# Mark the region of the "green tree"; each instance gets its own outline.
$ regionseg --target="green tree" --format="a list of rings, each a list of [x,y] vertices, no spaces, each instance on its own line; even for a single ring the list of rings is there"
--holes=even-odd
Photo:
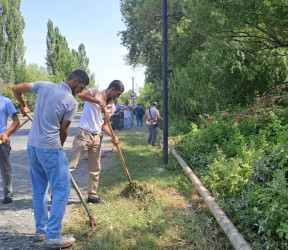
[[[53,75],[52,80],[55,82],[61,82],[65,80],[70,73],[74,70],[78,69],[79,64],[76,55],[71,52],[69,48],[65,37],[61,35],[58,26],[54,30],[53,24],[51,20],[49,20],[47,25],[48,29],[47,38],[46,37],[47,51],[46,62],[49,73]]]
[[[83,43],[80,44],[77,52],[74,48],[70,51],[68,44],[65,37],[61,35],[60,31],[58,27],[53,28],[53,22],[49,19],[47,26],[48,29],[46,41],[47,47],[46,63],[49,72],[52,76],[51,81],[60,82],[64,81],[71,72],[77,69],[81,69],[85,71],[88,75],[90,74],[89,65],[89,59],[86,54],[85,47]],[[95,83],[95,78],[92,74],[90,77],[91,82]]]
[[[79,65],[79,69],[81,69],[85,71],[88,75],[90,74],[89,65],[89,59],[86,54],[85,47],[86,46],[82,43],[81,43],[78,48],[77,57]]]
[[[222,110],[240,105],[246,105],[258,95],[264,92],[271,87],[284,83],[287,79],[287,22],[287,0],[270,0],[266,1],[256,0],[225,0],[221,1],[207,0],[168,0],[168,62],[169,96],[169,118],[178,121],[181,116],[194,121],[201,113],[212,113],[217,110]],[[122,43],[128,50],[127,60],[129,64],[134,65],[141,64],[146,66],[146,82],[143,93],[147,94],[146,100],[151,102],[161,96],[162,88],[161,72],[162,42],[161,2],[146,0],[121,0],[121,11],[127,29],[120,32]]]
[[[190,8],[191,14],[196,22],[195,27],[197,26],[199,32],[211,36],[211,35],[216,36],[222,39],[225,38],[236,42],[240,46],[254,51],[261,50],[271,50],[288,47],[287,21],[288,11],[288,2],[285,0],[269,0],[265,1],[259,0],[248,0],[244,1],[238,0],[230,0],[216,1],[204,0],[206,1],[195,0],[193,5],[200,9],[205,13],[205,22],[208,18],[209,25],[203,24],[204,16],[200,14],[200,11]],[[211,25],[213,21],[214,25]]]
[[[42,66],[38,66],[37,64],[28,64],[26,70],[27,71],[26,78],[24,82],[28,82],[43,81],[50,81],[50,76],[47,69],[46,68]]]
[[[22,36],[25,25],[23,17],[21,15],[20,8],[21,0],[9,1],[11,0],[0,0],[0,46],[0,78],[4,83],[11,82],[19,83],[23,78],[25,74],[25,66],[24,53],[25,51],[23,38]]]

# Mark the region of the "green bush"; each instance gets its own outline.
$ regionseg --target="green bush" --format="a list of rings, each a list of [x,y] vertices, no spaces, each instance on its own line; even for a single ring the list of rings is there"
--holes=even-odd
[[[214,162],[208,166],[209,170],[209,174],[204,177],[203,180],[205,184],[211,191],[214,197],[215,197],[219,200],[230,200],[228,199],[239,197],[242,193],[247,188],[247,184],[250,176],[252,172],[252,166],[257,156],[257,152],[250,150],[250,151],[246,150],[242,154],[246,156],[242,158],[233,158],[227,159],[223,153],[219,153],[219,158],[214,160]]]
[[[252,113],[242,113],[240,119],[229,117],[223,118],[215,116],[208,117],[199,128],[193,123],[190,127],[190,132],[186,134],[178,147],[180,154],[211,192],[240,231],[250,238],[253,249],[288,249],[288,194],[287,190],[288,168],[288,108],[272,107]]]

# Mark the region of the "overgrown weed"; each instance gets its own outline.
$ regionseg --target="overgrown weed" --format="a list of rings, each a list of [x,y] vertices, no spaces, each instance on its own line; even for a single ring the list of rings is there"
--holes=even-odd
[[[259,107],[250,112],[244,111],[236,115],[216,115],[208,120],[196,131],[192,126],[191,132],[186,135],[178,147],[180,154],[207,187],[235,224],[239,231],[244,233],[254,249],[288,249],[288,207],[287,178],[288,154],[287,156],[288,141],[287,108],[273,106]]]
[[[192,192],[195,196],[195,190],[190,182],[174,159],[169,157],[169,163],[165,170],[162,161],[162,150],[158,147],[153,147],[146,144],[147,131],[135,128],[128,132],[122,132],[117,135],[120,140],[120,144],[132,181],[139,185],[140,190],[129,184],[116,150],[108,168],[101,174],[99,191],[101,196],[107,203],[106,205],[88,205],[100,227],[90,238],[84,237],[88,230],[87,217],[84,213],[76,212],[72,219],[73,224],[65,223],[65,231],[73,234],[77,241],[74,249],[176,249],[232,249],[231,245],[223,233],[219,233],[219,229],[211,215],[204,207],[193,210],[189,204],[193,202],[191,198]],[[123,196],[123,190],[127,190],[129,186],[127,194]],[[207,224],[208,220],[212,222]]]

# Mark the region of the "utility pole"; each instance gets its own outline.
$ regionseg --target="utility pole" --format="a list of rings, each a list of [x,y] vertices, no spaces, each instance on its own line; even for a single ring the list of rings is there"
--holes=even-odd
[[[136,77],[131,77],[132,79],[132,91],[134,94],[134,78]],[[134,99],[132,100],[133,106],[134,108]]]
[[[163,126],[163,162],[165,166],[168,164],[168,96],[167,75],[167,61],[168,63],[167,56],[167,43],[168,45],[167,36],[167,0],[162,0],[162,27],[163,31],[162,34],[163,46],[162,67],[163,88],[163,119],[164,117]]]

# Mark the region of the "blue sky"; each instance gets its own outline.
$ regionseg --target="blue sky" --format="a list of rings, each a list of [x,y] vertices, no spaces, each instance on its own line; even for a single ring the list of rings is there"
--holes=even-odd
[[[120,4],[120,0],[25,0],[21,0],[21,13],[25,20],[24,39],[24,44],[26,48],[25,56],[27,63],[35,63],[42,66],[45,66],[47,27],[48,19],[52,20],[54,27],[58,27],[61,33],[66,39],[70,49],[74,49],[78,50],[78,46],[83,42],[87,55],[90,60],[89,67],[91,72],[95,73],[96,83],[100,89],[106,88],[111,81],[117,79],[121,80],[125,86],[125,91],[132,89],[132,78],[134,76],[135,90],[144,85],[144,72],[143,68],[133,69],[125,63],[124,57],[127,53],[127,49],[120,44],[121,38],[117,35],[119,31],[125,30],[125,26],[121,19]]]

